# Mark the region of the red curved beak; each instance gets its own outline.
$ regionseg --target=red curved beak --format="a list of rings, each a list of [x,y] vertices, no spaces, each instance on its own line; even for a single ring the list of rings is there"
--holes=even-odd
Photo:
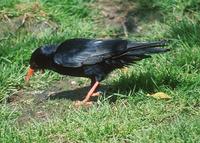
[[[25,81],[28,82],[33,74],[34,74],[34,69],[30,68],[29,68],[25,78]]]

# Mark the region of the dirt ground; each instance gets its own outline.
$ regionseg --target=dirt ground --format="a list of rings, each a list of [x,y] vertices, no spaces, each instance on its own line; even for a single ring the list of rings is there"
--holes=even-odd
[[[140,3],[139,1],[135,1],[127,0],[123,1],[119,0],[113,0],[109,1],[105,0],[97,0],[97,2],[92,5],[94,7],[99,9],[101,14],[102,18],[97,20],[103,27],[111,27],[117,31],[118,35],[115,36],[124,36],[128,37],[129,34],[134,33],[138,33],[145,32],[145,30],[142,25],[145,23],[146,24],[150,23],[155,20],[162,21],[162,14],[158,11],[156,7],[153,9],[144,8]]]

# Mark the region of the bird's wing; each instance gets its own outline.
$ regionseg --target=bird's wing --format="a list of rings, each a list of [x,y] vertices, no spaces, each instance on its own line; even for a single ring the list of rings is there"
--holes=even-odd
[[[115,56],[124,52],[127,48],[127,41],[118,39],[116,40],[102,40],[84,39],[73,39],[69,40],[64,41],[66,42],[61,43],[59,47],[58,47],[54,57],[54,62],[65,67],[80,67],[84,65],[90,65],[99,63],[110,57]]]

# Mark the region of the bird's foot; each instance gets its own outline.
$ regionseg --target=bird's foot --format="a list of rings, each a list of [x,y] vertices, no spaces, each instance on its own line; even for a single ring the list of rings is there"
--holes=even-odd
[[[97,92],[92,94],[91,96],[94,97],[101,96],[103,93],[100,91]]]
[[[88,102],[82,101],[77,101],[73,104],[78,107],[81,106],[90,106],[94,103],[91,101],[86,101]]]

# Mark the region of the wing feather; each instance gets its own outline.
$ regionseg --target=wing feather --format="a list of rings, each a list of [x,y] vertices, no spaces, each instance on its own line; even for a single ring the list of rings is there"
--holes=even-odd
[[[103,40],[83,39],[72,39],[70,40],[66,40],[65,42],[61,43],[59,47],[58,47],[54,57],[54,62],[65,67],[80,67],[84,65],[91,65],[99,63],[113,56],[123,53],[127,48],[127,41],[118,39],[116,40]]]

